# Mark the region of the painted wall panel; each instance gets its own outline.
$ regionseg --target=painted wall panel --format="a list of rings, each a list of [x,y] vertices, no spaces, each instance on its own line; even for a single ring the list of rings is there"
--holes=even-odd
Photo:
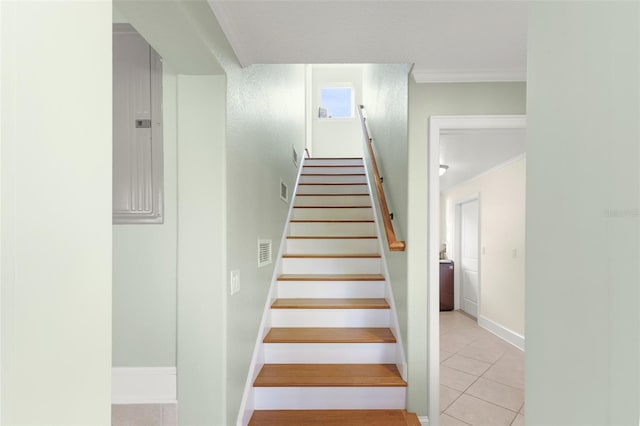
[[[526,379],[526,423],[540,425],[562,424],[569,425],[601,424],[634,425],[638,423],[640,403],[640,318],[639,314],[640,250],[640,129],[637,124],[640,113],[640,7],[637,2],[544,2],[529,6],[528,95],[526,309],[527,344]]]
[[[410,78],[409,85],[409,104],[408,191],[407,235],[411,237],[407,244],[408,282],[407,293],[408,361],[410,365],[408,404],[409,409],[426,416],[428,395],[427,350],[428,330],[427,326],[428,304],[427,290],[428,274],[428,223],[427,219],[429,210],[428,199],[428,147],[429,117],[435,115],[504,115],[525,113],[525,97],[526,85],[522,83],[469,83],[447,84],[418,84]]]
[[[226,319],[225,216],[225,158],[226,78],[222,76],[191,76],[179,75],[177,79],[178,195],[179,214],[178,219],[177,362],[178,381],[179,425],[210,425],[227,424],[225,418]]]
[[[408,81],[409,65],[399,64],[395,65],[363,65],[363,101],[371,135],[374,140],[374,149],[380,174],[384,177],[384,189],[389,209],[394,215],[393,225],[398,239],[403,241],[406,237],[407,215],[407,149],[408,143],[407,134],[408,112]],[[389,252],[382,220],[380,220],[379,226],[391,281],[401,331],[406,352],[407,320],[407,275],[406,252]],[[377,195],[374,188],[374,197],[377,202]]]
[[[163,78],[164,168],[164,223],[151,225],[113,225],[113,366],[118,367],[168,367],[176,365],[176,322],[177,190],[177,77],[169,64],[165,61]]]
[[[1,191],[2,299],[0,423],[14,425],[40,424],[55,425],[110,425],[111,339],[111,32],[111,1],[96,2],[2,2],[1,32],[2,138]]]

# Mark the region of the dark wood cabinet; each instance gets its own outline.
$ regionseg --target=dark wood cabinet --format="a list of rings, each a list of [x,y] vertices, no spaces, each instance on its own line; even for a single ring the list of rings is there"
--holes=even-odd
[[[454,309],[454,261],[440,262],[440,311],[450,311]]]

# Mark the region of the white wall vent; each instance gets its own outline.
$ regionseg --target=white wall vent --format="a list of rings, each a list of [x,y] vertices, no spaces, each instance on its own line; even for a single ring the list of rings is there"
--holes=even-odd
[[[289,201],[289,195],[288,186],[284,183],[282,179],[280,179],[280,199],[281,197],[282,201],[287,202]]]
[[[297,168],[298,164],[298,154],[294,146],[292,144],[292,159],[293,163]]]
[[[272,263],[272,240],[266,240],[258,239],[258,268]]]

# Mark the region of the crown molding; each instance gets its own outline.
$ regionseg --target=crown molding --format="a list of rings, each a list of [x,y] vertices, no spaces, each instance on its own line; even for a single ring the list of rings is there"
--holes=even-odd
[[[513,70],[497,69],[463,70],[439,70],[414,68],[412,72],[413,77],[416,83],[455,83],[478,82],[526,82],[526,69],[517,69]]]

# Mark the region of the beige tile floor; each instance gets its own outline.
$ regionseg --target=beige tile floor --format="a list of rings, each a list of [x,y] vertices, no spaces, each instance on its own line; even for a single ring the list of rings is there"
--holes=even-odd
[[[176,426],[177,422],[177,404],[128,404],[126,405],[112,405],[111,426]]]
[[[459,311],[440,312],[440,409],[441,413],[440,422],[441,426],[475,426],[524,425],[524,352],[478,326],[474,319]]]

